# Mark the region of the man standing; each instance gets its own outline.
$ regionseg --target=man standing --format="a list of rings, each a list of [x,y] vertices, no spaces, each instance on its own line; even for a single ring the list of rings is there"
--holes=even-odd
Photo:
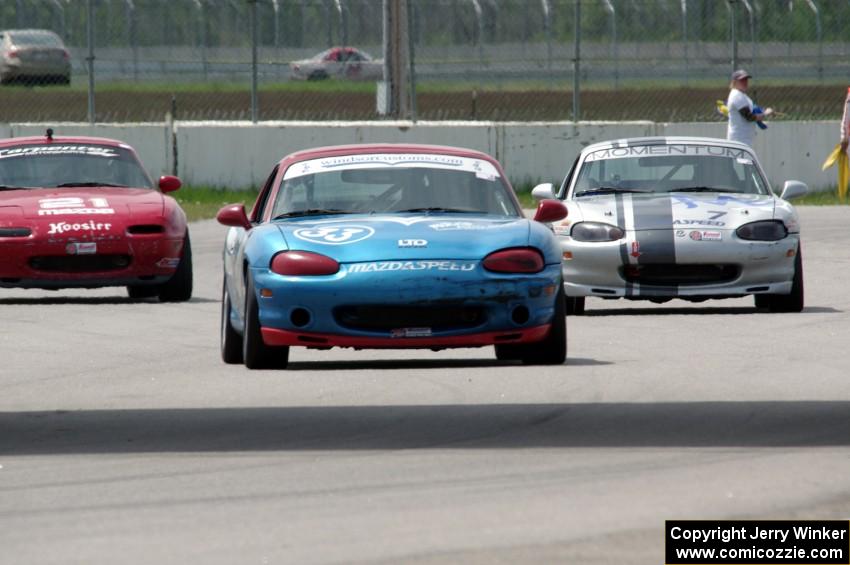
[[[772,108],[767,108],[763,111],[758,112],[751,98],[746,94],[751,76],[747,71],[740,69],[733,72],[731,76],[730,91],[726,104],[728,111],[727,139],[744,143],[752,147],[754,139],[756,122],[760,122],[773,113]]]

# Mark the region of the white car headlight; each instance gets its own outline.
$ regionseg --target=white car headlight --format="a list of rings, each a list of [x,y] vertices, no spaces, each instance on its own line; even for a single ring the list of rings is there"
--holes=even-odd
[[[624,235],[624,230],[617,226],[598,222],[581,222],[576,224],[572,227],[571,234],[572,238],[578,241],[595,242],[615,241],[621,239]]]
[[[736,231],[737,236],[746,240],[775,241],[785,238],[788,234],[788,230],[783,222],[776,220],[761,221],[753,222],[740,226]]]

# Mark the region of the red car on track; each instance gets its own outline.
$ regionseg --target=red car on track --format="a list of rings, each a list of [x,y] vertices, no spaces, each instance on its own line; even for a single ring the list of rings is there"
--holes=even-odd
[[[49,129],[46,136],[0,140],[0,287],[55,289],[126,286],[130,298],[158,297],[162,301],[186,301],[192,294],[191,248],[185,213],[173,198],[164,194],[178,189],[182,185],[177,177],[161,176],[156,187],[142,166],[133,148],[119,141],[92,137],[54,137]]]

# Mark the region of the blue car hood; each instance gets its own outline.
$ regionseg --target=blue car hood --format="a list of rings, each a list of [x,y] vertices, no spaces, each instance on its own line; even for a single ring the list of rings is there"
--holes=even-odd
[[[491,252],[502,248],[527,246],[529,241],[529,220],[518,217],[486,216],[471,216],[467,214],[388,214],[376,215],[325,216],[320,218],[300,218],[281,221],[277,224],[290,250],[302,250],[323,254],[343,263],[383,260],[413,259],[448,259],[479,260]]]

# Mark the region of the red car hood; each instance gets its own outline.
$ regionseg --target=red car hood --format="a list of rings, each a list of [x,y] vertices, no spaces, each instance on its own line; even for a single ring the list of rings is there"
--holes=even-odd
[[[156,190],[148,189],[99,187],[84,188],[31,189],[0,192],[0,207],[13,206],[20,208],[26,218],[39,219],[51,218],[64,220],[123,217],[130,213],[150,213],[158,215],[163,214],[164,200],[162,194]]]

